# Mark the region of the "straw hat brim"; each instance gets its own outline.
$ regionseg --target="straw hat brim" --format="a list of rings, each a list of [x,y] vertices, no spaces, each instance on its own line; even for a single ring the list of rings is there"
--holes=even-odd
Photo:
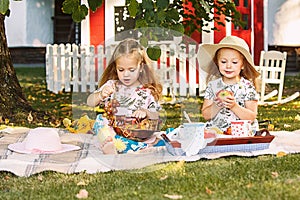
[[[23,142],[20,142],[18,143],[9,144],[8,146],[8,150],[9,149],[12,151],[24,154],[57,154],[66,152],[71,151],[78,150],[81,148],[78,146],[73,145],[69,144],[63,144],[61,145],[62,149],[54,151],[44,151],[36,150],[38,151],[33,150],[29,150],[25,148],[25,143]]]
[[[203,71],[209,72],[208,68],[209,69],[211,67],[217,67],[215,63],[213,61],[216,51],[222,48],[229,48],[234,49],[238,51],[243,55],[244,55],[246,59],[250,65],[251,69],[256,71],[252,56],[251,55],[248,50],[244,48],[240,45],[238,45],[231,43],[222,43],[218,44],[201,44],[199,47],[198,55],[197,55],[199,63],[199,65]]]
[[[69,144],[62,144],[59,136],[58,129],[54,128],[46,127],[37,127],[39,128],[30,129],[24,141],[11,144],[8,145],[8,149],[19,153],[30,154],[56,154],[70,151],[79,150],[80,148],[81,147],[75,145]]]

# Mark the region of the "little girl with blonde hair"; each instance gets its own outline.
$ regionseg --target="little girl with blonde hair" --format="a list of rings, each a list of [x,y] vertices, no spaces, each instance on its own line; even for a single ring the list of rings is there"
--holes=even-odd
[[[97,106],[103,102],[106,103],[111,99],[116,99],[119,105],[123,109],[119,109],[118,114],[138,119],[159,119],[159,114],[160,106],[158,102],[162,95],[162,86],[157,78],[151,65],[151,61],[148,56],[143,46],[133,39],[125,39],[117,45],[107,67],[105,69],[99,82],[99,86],[97,90],[90,94],[87,100],[87,104],[93,107]],[[114,139],[120,139],[127,144],[122,153],[129,151],[135,151],[149,146],[146,143],[133,141],[115,134],[115,138],[109,138],[103,145],[103,150],[111,153],[116,151],[113,143]]]

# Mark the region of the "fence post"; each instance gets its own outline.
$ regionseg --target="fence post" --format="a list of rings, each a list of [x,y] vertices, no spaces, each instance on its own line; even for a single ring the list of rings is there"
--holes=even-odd
[[[108,61],[105,62],[104,51],[104,49],[102,45],[98,45],[97,48],[97,55],[98,61],[97,68],[98,66],[97,71],[97,75],[96,79],[98,83],[100,79],[104,70],[104,67],[105,65]]]
[[[87,46],[81,46],[80,49],[80,71],[79,69],[80,73],[80,87],[81,85],[80,90],[81,92],[85,92],[86,90],[86,84],[87,86],[86,79],[86,73],[87,75],[86,69],[87,61],[88,51],[87,53],[88,49],[88,48],[85,47]]]
[[[88,73],[86,77],[87,79],[88,77],[89,83],[89,91],[94,91],[95,89],[95,70],[96,72],[95,67],[96,69],[95,62],[95,58],[96,60],[95,53],[95,48],[94,46],[90,46],[89,49],[88,61],[86,66],[86,70]]]
[[[65,90],[66,92],[70,92],[71,90],[71,86],[70,88],[71,82],[71,64],[72,66],[71,57],[72,56],[71,51],[72,51],[71,44],[66,44],[65,53],[65,62],[64,79],[64,84]]]
[[[194,96],[196,96],[196,89],[198,88],[196,80],[198,75],[197,72],[196,57],[196,46],[194,45],[189,45],[187,46],[188,50],[188,55],[189,73],[189,82],[188,80],[189,88],[189,95]]]
[[[54,56],[55,58],[54,51],[54,44],[53,46],[49,44],[46,47],[46,78],[47,88],[49,91],[53,91],[54,87]]]
[[[179,52],[178,50],[179,67],[179,86],[180,86],[179,90],[180,96],[186,96],[187,94],[187,78],[186,57],[187,59],[186,47],[187,46],[183,45],[177,48],[179,49]],[[181,49],[180,50],[179,48],[183,48]]]
[[[169,51],[170,67],[169,73],[170,83],[170,90],[173,102],[174,101],[176,100],[175,96],[178,95],[179,83],[178,85],[177,79],[177,75],[179,75],[176,67],[177,65],[176,49],[176,45],[175,44],[171,44],[169,47]]]
[[[168,76],[167,67],[167,49],[166,45],[162,45],[160,46],[161,52],[159,67],[159,71],[161,78],[161,79],[163,83],[163,89],[162,93],[163,95],[167,95],[168,91],[168,87],[169,87],[170,80]]]
[[[54,92],[56,93],[62,89],[62,74],[64,70],[64,44],[60,44],[58,47],[57,52],[57,67],[55,71],[56,71],[56,76],[54,76],[55,83],[54,86]]]
[[[73,73],[72,82],[73,88],[73,92],[78,92],[79,90],[79,64],[80,60],[78,59],[79,57],[78,46],[76,44],[72,44],[72,51],[73,51],[72,55],[73,67],[72,71]]]

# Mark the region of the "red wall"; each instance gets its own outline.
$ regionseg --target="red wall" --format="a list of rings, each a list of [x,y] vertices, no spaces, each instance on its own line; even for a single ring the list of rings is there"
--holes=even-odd
[[[259,63],[260,53],[264,48],[264,29],[263,24],[264,26],[263,9],[263,0],[256,0],[253,6],[254,6],[254,28],[253,26],[254,34],[254,61],[257,66]]]
[[[218,24],[215,21],[214,26],[214,27],[218,29],[217,31],[214,31],[214,43],[219,43],[226,35],[226,27]],[[225,16],[223,15],[221,16],[217,16],[220,17],[220,22],[221,20],[224,24],[226,23],[225,20]]]
[[[104,42],[105,38],[105,13],[104,9],[105,7],[104,2],[100,8],[99,8],[94,12],[93,13],[90,9],[90,44],[96,46]]]

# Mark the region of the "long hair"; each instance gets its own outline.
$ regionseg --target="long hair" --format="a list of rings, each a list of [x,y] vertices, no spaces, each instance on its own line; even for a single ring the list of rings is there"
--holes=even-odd
[[[160,99],[162,94],[162,86],[157,77],[152,67],[152,60],[148,57],[146,52],[143,46],[139,44],[139,42],[133,39],[129,38],[122,41],[117,45],[109,62],[108,65],[104,71],[99,82],[98,87],[100,87],[104,84],[109,80],[119,80],[117,73],[116,64],[116,60],[122,56],[132,56],[137,59],[138,62],[141,63],[143,70],[140,72],[138,80],[144,87],[150,89],[151,93],[157,101]]]

